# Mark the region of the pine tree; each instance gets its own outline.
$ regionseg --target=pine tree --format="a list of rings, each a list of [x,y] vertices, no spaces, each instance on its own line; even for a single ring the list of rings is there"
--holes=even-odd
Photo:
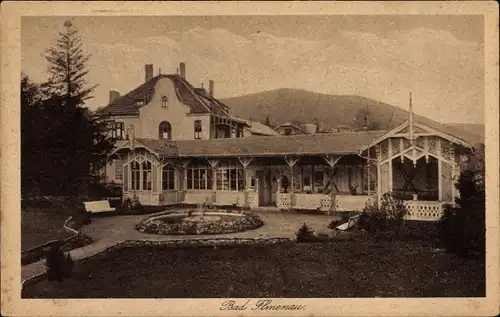
[[[93,98],[92,93],[96,86],[88,87],[85,78],[89,71],[87,68],[87,63],[91,55],[83,53],[83,44],[81,39],[78,35],[78,31],[74,29],[71,21],[67,20],[64,24],[63,32],[59,32],[59,38],[54,46],[48,49],[43,55],[49,64],[48,70],[49,74],[49,81],[43,85],[45,93],[49,95],[57,95],[64,96],[67,103],[71,100],[78,106],[83,104],[87,100]]]
[[[86,64],[91,56],[84,53],[82,41],[70,20],[65,21],[63,32],[59,32],[59,38],[53,47],[49,48],[44,56],[49,64],[48,71],[48,81],[42,85],[43,97],[40,107],[41,123],[37,125],[34,133],[40,135],[39,142],[40,146],[36,147],[31,155],[37,158],[39,163],[36,169],[30,172],[38,175],[39,181],[38,186],[44,194],[75,195],[93,179],[96,171],[104,164],[108,153],[113,148],[113,144],[104,132],[103,123],[96,119],[93,114],[85,105],[85,101],[91,98],[95,86],[89,86],[85,78],[89,71]]]

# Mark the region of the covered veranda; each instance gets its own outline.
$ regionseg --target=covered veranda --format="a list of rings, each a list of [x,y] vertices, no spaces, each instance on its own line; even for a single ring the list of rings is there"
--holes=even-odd
[[[458,193],[455,188],[455,184],[460,174],[461,163],[468,161],[472,152],[472,146],[468,142],[457,137],[434,129],[419,123],[412,123],[408,121],[373,142],[363,151],[365,156],[376,163],[378,176],[377,194],[380,198],[383,193],[392,192],[394,197],[404,201],[409,211],[409,218],[416,220],[438,220],[442,214],[444,204],[453,204]]]
[[[234,205],[251,208],[262,206],[274,206],[281,210],[304,209],[323,211],[343,211],[362,210],[368,202],[375,201],[377,178],[375,165],[358,155],[360,148],[385,133],[380,132],[342,133],[321,135],[257,137],[218,140],[178,141],[139,139],[123,142],[113,154],[122,156],[124,177],[123,190],[124,197],[137,197],[145,205],[198,204]]]

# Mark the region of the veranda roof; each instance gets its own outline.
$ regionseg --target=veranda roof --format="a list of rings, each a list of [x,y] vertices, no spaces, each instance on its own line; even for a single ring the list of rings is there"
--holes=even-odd
[[[343,155],[356,154],[365,146],[374,140],[384,135],[387,131],[364,131],[360,132],[345,132],[325,134],[283,136],[252,136],[244,138],[199,140],[188,140],[174,141],[151,139],[138,139],[134,140],[135,148],[143,147],[151,151],[160,157],[228,157],[251,156],[255,157],[272,156],[299,155],[323,155],[332,154]],[[129,148],[129,142],[124,142],[117,150],[125,148]]]

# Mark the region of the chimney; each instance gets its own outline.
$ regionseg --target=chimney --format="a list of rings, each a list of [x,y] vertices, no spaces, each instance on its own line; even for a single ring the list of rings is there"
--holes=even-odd
[[[145,82],[147,82],[153,78],[153,64],[146,64],[145,67]]]
[[[209,93],[212,98],[214,95],[214,82],[213,80],[209,80]]]
[[[186,79],[186,70],[185,66],[186,67],[184,62],[181,62],[179,66],[180,72],[180,76],[185,79]]]
[[[118,98],[120,97],[120,93],[119,92],[114,90],[110,90],[109,93],[109,104],[110,104]]]

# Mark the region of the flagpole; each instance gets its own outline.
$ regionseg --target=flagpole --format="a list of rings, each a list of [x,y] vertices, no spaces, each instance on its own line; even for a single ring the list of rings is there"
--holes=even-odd
[[[130,140],[130,146],[132,154],[132,156],[135,160],[135,143],[134,139],[135,135],[135,127],[134,125],[130,125],[129,128],[130,136],[129,134]],[[132,177],[130,177],[131,181],[131,184],[133,188],[133,194],[134,200],[136,197],[136,188],[134,183],[133,185]],[[133,173],[133,171],[131,171],[131,176]]]
[[[409,96],[409,136],[410,142],[413,146],[414,138],[414,124],[413,111],[412,98],[412,94],[410,91]]]

